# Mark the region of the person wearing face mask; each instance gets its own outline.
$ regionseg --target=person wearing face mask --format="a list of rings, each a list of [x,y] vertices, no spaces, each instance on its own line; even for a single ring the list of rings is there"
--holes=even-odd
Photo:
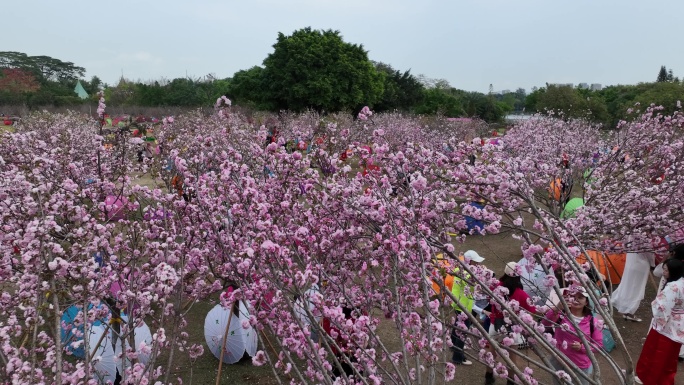
[[[576,286],[563,289],[563,297],[567,304],[570,312],[566,313],[559,309],[552,309],[547,312],[545,317],[547,321],[555,324],[554,338],[556,339],[558,350],[574,365],[589,377],[593,372],[593,366],[584,345],[581,340],[578,333],[584,334],[592,351],[603,347],[603,322],[594,318],[589,303],[589,295],[584,287]],[[556,357],[552,357],[549,362],[557,370],[566,370]],[[576,374],[582,385],[588,385],[589,381]],[[554,375],[553,381],[554,385],[561,385],[560,379]]]
[[[662,275],[666,282],[652,303],[653,320],[636,367],[637,383],[649,385],[674,385],[676,376],[679,352],[684,340],[684,262],[675,258],[671,258],[663,263]]]

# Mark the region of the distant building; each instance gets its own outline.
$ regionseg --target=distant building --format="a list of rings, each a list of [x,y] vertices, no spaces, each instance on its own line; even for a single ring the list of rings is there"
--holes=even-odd
[[[602,85],[598,83],[593,83],[590,85],[587,83],[582,82],[584,83],[579,83],[577,86],[578,89],[589,89],[593,91],[598,91],[602,90]],[[550,86],[561,87],[568,87],[573,88],[573,83],[546,83]]]
[[[549,86],[562,87],[568,87],[573,88],[574,84],[572,83],[549,83]]]
[[[502,90],[501,93],[503,95],[510,93],[511,93],[511,91],[507,89],[506,90]]]
[[[533,119],[539,116],[536,115],[524,114],[509,114],[504,117],[504,120],[508,123],[517,123],[532,119]]]

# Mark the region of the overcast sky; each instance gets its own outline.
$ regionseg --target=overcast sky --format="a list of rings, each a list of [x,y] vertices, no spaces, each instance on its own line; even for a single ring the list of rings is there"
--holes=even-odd
[[[4,12],[5,20],[14,20],[0,40],[0,51],[17,51],[32,55],[46,55],[87,68],[87,78],[96,75],[108,84],[116,84],[122,73],[127,79],[138,80],[170,79],[187,76],[200,77],[211,73],[221,78],[232,76],[236,71],[258,65],[271,52],[279,31],[287,34],[304,27],[339,30],[345,41],[364,45],[371,60],[385,62],[400,70],[409,70],[416,75],[445,79],[455,88],[487,93],[490,83],[496,91],[521,87],[527,89],[547,83],[570,83],[633,84],[655,80],[662,64],[673,70],[676,76],[684,76],[684,52],[680,40],[684,15],[684,0],[413,0],[164,0],[123,0],[98,2],[79,0],[24,0],[13,2]]]

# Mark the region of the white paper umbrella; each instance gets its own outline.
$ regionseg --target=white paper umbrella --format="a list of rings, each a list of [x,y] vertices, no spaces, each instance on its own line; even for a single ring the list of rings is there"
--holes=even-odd
[[[136,352],[140,352],[140,346],[143,342],[148,346],[152,344],[152,334],[150,329],[148,325],[144,322],[139,326],[135,327],[134,332],[135,348]],[[149,361],[149,354],[138,353],[138,359],[141,364],[146,365]],[[117,344],[117,352],[123,352],[123,347],[121,339],[118,339]],[[122,315],[121,317],[124,323],[128,323],[128,318],[126,315]],[[130,367],[130,360],[126,360],[126,367]],[[129,348],[129,343],[130,339],[127,339],[126,343],[126,347]],[[119,367],[121,370],[121,365]]]
[[[244,331],[244,337],[243,341],[245,350],[249,356],[254,357],[256,353],[258,340],[256,330],[249,324],[250,314],[244,302],[240,300],[239,312],[240,310],[239,318],[241,326]],[[245,330],[244,325],[249,325]]]
[[[91,355],[93,355],[93,368],[94,370],[93,377],[100,384],[115,383],[117,367],[115,357],[115,353],[112,344],[111,334],[112,330],[103,325],[94,326],[90,329],[89,344],[89,350]]]
[[[216,305],[207,315],[205,319],[205,339],[210,351],[220,360],[222,348],[224,351],[223,356],[223,362],[230,364],[238,362],[244,354],[245,350],[245,341],[246,330],[242,328],[238,313],[230,316],[230,310],[224,308],[220,305]],[[224,336],[226,336],[225,343],[225,347],[221,348]],[[230,324],[226,334],[226,324],[227,326],[230,317]]]
[[[314,303],[314,297],[320,294],[319,286],[313,283],[312,287],[305,291],[303,297],[298,298],[295,302],[294,306],[296,316],[306,325],[310,325],[311,321],[306,311],[306,307],[313,314],[315,314],[316,307]],[[318,324],[320,321],[320,317],[315,315],[314,316],[314,321]]]

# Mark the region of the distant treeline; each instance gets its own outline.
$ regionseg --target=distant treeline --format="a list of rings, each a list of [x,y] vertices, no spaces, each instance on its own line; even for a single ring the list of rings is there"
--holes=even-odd
[[[526,112],[541,112],[552,111],[560,113],[569,118],[585,118],[596,123],[600,123],[609,128],[614,128],[619,121],[629,119],[631,114],[639,111],[644,112],[646,108],[652,104],[663,107],[663,114],[671,114],[678,109],[678,101],[684,101],[684,84],[678,81],[666,82],[641,83],[634,85],[621,85],[609,86],[599,91],[551,85],[535,90],[525,98]]]
[[[676,108],[677,100],[684,100],[684,85],[662,66],[655,83],[609,86],[600,91],[552,85],[534,90],[529,94],[523,89],[505,93],[487,93],[469,92],[452,87],[446,80],[413,75],[410,70],[400,71],[385,63],[370,61],[362,46],[345,43],[338,31],[318,31],[305,28],[287,36],[279,34],[274,50],[259,66],[237,72],[231,78],[219,79],[212,76],[150,81],[133,81],[123,78],[115,85],[106,85],[95,75],[89,80],[83,79],[85,68],[46,56],[31,56],[17,52],[0,52],[0,105],[19,106],[32,109],[48,106],[65,107],[96,103],[98,91],[104,90],[108,106],[121,109],[141,107],[165,108],[172,107],[211,107],[219,96],[226,95],[236,104],[254,110],[276,111],[287,110],[293,111],[314,110],[320,112],[357,111],[366,104],[376,112],[393,111],[429,115],[439,114],[449,117],[476,117],[488,122],[502,122],[506,114],[554,111],[570,118],[581,117],[613,128],[618,121],[627,117],[629,109],[640,103],[642,110],[652,103],[663,106],[670,113]],[[89,95],[85,100],[78,97],[74,89],[78,81]]]

